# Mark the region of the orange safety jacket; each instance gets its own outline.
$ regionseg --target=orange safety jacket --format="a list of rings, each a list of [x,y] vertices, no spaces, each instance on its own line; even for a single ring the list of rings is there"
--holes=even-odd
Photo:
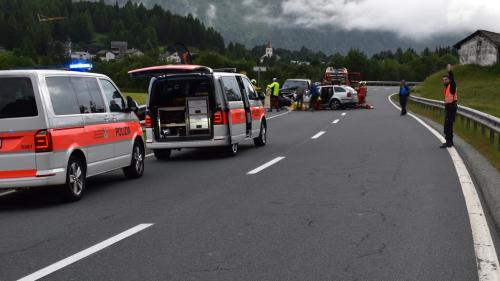
[[[450,104],[458,101],[458,91],[457,89],[454,95],[451,92],[451,85],[449,85],[445,87],[444,92],[444,100],[445,104]]]

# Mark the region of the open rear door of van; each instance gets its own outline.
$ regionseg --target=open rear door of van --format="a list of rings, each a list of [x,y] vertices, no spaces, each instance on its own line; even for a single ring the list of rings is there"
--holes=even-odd
[[[132,77],[156,77],[171,74],[182,74],[197,73],[201,73],[208,74],[213,73],[212,69],[204,66],[194,65],[164,65],[160,66],[155,66],[133,70],[129,71],[128,74]]]

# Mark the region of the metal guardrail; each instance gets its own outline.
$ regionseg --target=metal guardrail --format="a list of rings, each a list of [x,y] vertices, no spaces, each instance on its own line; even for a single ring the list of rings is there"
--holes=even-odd
[[[401,82],[402,81],[366,81],[368,87],[369,86],[399,86]],[[410,86],[414,86],[419,85],[423,82],[408,82],[406,83]]]
[[[471,124],[473,125],[475,129],[479,126],[481,127],[481,133],[485,137],[487,128],[490,132],[489,136],[490,140],[490,143],[494,144],[495,140],[495,135],[499,135],[499,143],[497,148],[500,150],[500,118],[494,116],[471,108],[459,105],[458,108],[457,114],[462,120],[462,122],[466,123],[467,128],[470,128]],[[411,96],[410,99],[412,101],[428,107],[433,108],[444,109],[444,102],[415,96]]]

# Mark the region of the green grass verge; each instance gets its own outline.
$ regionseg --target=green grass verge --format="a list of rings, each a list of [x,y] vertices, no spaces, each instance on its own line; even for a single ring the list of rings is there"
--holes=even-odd
[[[456,66],[454,72],[459,94],[459,104],[465,106],[500,117],[500,64],[489,67],[483,67],[475,65]],[[432,99],[443,100],[443,85],[441,80],[447,71],[443,70],[430,76],[419,86],[412,91],[414,95]]]
[[[147,94],[145,93],[134,93],[124,92],[123,94],[126,98],[126,96],[130,96],[140,104],[138,105],[144,105],[146,104]]]
[[[487,127],[483,136],[481,125],[479,123],[475,126],[472,120],[468,125],[466,120],[458,116],[454,125],[454,132],[478,151],[489,160],[492,165],[500,172],[500,139],[498,134],[494,134],[493,143],[490,140],[490,132]],[[408,103],[408,110],[417,114],[428,118],[440,124],[444,123],[444,110],[432,110],[423,106],[423,105],[410,101]],[[399,98],[397,96],[393,96],[393,101],[399,104]]]

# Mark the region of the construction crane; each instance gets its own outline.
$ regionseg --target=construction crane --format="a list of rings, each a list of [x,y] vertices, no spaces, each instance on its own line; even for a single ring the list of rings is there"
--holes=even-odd
[[[68,18],[64,17],[49,17],[39,14],[37,14],[39,22],[47,22],[54,21],[65,20]]]

